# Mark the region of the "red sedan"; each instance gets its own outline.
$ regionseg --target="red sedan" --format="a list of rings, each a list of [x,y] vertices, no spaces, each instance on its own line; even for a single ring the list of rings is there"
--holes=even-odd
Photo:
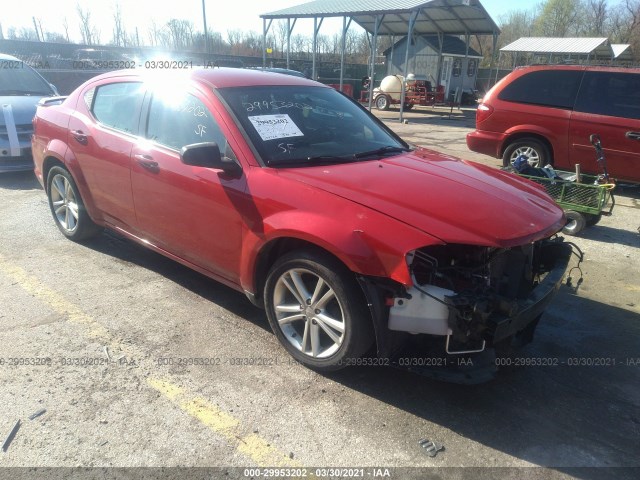
[[[427,150],[412,148],[355,102],[331,88],[306,79],[259,71],[215,68],[177,74],[125,71],[108,73],[88,81],[62,101],[42,101],[34,120],[33,152],[37,176],[46,190],[56,226],[70,240],[83,241],[107,228],[240,291],[266,310],[269,322],[284,348],[303,365],[326,372],[354,363],[365,354],[387,361],[411,339],[431,339],[432,354],[461,355],[487,350],[515,338],[530,340],[539,318],[561,281],[571,252],[559,239],[548,239],[564,226],[563,211],[537,186],[512,175]]]

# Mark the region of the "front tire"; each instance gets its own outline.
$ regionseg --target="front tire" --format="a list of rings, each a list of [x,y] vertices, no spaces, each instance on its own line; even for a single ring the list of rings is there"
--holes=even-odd
[[[76,184],[68,170],[59,166],[54,166],[49,172],[47,178],[47,194],[50,208],[56,225],[63,235],[73,241],[81,241],[97,235],[101,230],[89,217]]]
[[[329,255],[319,252],[300,250],[286,255],[277,260],[269,272],[264,291],[265,306],[271,327],[283,347],[299,362],[309,368],[323,372],[333,371],[343,368],[366,352],[373,343],[372,321],[364,297],[352,273],[343,265]]]
[[[512,165],[512,162],[521,155],[525,155],[528,159],[529,165],[534,168],[541,168],[548,164],[552,164],[551,156],[547,147],[544,143],[537,139],[529,137],[516,140],[507,146],[503,155],[503,166],[507,167]]]

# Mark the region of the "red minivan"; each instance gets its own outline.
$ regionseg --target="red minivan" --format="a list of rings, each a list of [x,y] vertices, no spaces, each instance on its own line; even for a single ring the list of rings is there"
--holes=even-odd
[[[640,69],[570,65],[542,65],[518,68],[499,82],[488,92],[477,110],[476,130],[467,135],[467,145],[473,151],[501,158],[505,167],[520,154],[526,154],[534,167],[550,164],[557,168],[573,170],[578,163],[586,173],[600,173],[594,152],[589,140],[590,134],[600,134],[606,157],[609,174],[620,180],[640,183]]]

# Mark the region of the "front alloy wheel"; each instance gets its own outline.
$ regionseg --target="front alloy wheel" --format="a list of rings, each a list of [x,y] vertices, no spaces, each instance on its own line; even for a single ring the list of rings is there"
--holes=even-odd
[[[351,273],[342,265],[327,255],[301,251],[281,257],[272,268],[265,286],[265,302],[268,316],[272,329],[286,350],[297,360],[306,366],[321,371],[336,370],[345,366],[348,358],[359,358],[371,345],[373,339],[371,320],[362,294]]]
[[[334,291],[321,276],[311,271],[304,269],[290,269],[281,275],[275,284],[274,299],[274,304],[277,322],[285,337],[293,347],[303,354],[315,358],[326,358],[335,353],[340,347],[344,339],[345,325],[343,309]]]

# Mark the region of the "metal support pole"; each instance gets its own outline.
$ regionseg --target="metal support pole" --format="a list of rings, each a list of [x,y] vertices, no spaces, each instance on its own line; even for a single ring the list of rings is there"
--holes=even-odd
[[[437,73],[435,81],[436,81],[436,85],[434,85],[434,88],[438,88],[442,80],[443,60],[443,49],[444,35],[441,31],[438,34],[438,43],[439,47],[438,52],[438,58]]]
[[[290,47],[291,35],[295,26],[297,19],[295,17],[292,24],[291,21],[288,17],[287,22],[287,54],[286,58],[287,64],[287,69],[291,68],[290,67]]]
[[[389,63],[387,70],[387,75],[391,75],[392,70],[393,66],[393,59],[395,47],[395,35],[391,35],[391,50],[390,54]]]
[[[204,33],[205,49],[205,53],[209,54],[210,50],[208,38],[208,33],[206,19],[205,0],[202,0],[202,9],[203,23]]]
[[[317,46],[317,38],[319,30],[320,29],[324,19],[322,16],[319,23],[317,17],[314,17],[314,25],[313,42],[312,65],[312,79],[317,80],[316,58]]]
[[[489,77],[489,81],[487,85],[487,90],[491,85],[490,86],[491,79],[491,74],[493,67],[496,66],[496,82],[497,82],[497,78],[499,66],[495,65],[497,44],[498,34],[494,31],[493,38],[492,56],[491,59]]]
[[[262,47],[263,59],[263,63],[262,67],[266,69],[266,36],[267,34],[266,19],[263,18],[263,36]]]
[[[317,76],[316,71],[316,59],[317,43],[318,21],[317,17],[314,17],[314,28],[312,46],[313,50],[312,55],[312,80],[316,80]]]
[[[290,67],[290,47],[291,27],[291,22],[290,18],[287,18],[287,40],[286,61],[286,68],[289,69]]]
[[[375,19],[373,36],[371,44],[371,52],[370,75],[369,97],[368,108],[370,112],[372,109],[373,95],[373,91],[375,79],[375,65],[377,49],[377,42],[378,30],[380,23],[379,16],[376,15]]]
[[[415,24],[419,11],[413,11],[410,17],[408,30],[407,35],[407,42],[405,55],[404,74],[404,78],[402,82],[401,94],[400,113],[399,120],[401,124],[403,121],[404,106],[405,96],[405,83],[404,79],[406,79],[408,74],[408,66],[410,50],[411,42],[412,37]]]
[[[345,55],[346,45],[346,38],[347,32],[350,26],[352,20],[350,17],[347,23],[347,17],[343,17],[342,39],[341,44],[341,54],[340,77],[340,91],[343,92],[344,72]]]

